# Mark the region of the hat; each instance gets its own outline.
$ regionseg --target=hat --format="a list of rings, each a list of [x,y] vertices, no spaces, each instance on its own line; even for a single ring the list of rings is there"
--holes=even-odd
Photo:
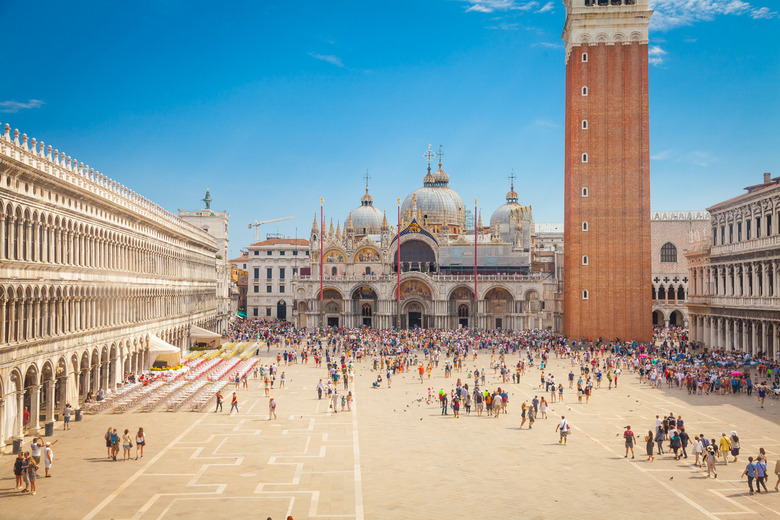
[[[733,436],[737,436],[737,432],[735,431],[731,431],[731,435]]]
[[[47,442],[44,444],[48,447],[51,446],[51,442]]]

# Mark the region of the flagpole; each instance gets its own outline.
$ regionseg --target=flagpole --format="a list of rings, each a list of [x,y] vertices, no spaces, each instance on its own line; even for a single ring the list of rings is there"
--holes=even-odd
[[[401,271],[400,248],[400,198],[397,198],[397,205],[398,203],[397,210],[397,328],[400,329],[401,327],[401,318],[400,295],[400,277]]]
[[[320,303],[321,325],[324,330],[324,309],[323,305],[324,301],[323,286],[324,288],[323,272],[324,240],[323,238],[325,229],[324,212],[324,198],[320,198],[321,206],[321,218],[320,241]]]
[[[477,266],[477,251],[478,235],[477,224],[478,220],[477,215],[477,200],[475,197],[474,226],[474,295],[474,332],[477,328],[478,300],[478,295]]]

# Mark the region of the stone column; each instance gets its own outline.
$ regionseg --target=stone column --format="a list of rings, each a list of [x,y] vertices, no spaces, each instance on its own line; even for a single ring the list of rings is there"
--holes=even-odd
[[[0,301],[0,343],[6,343],[6,320],[7,304],[8,300],[4,294],[3,297]],[[3,422],[3,417],[4,416],[0,415],[0,422]],[[2,436],[0,436],[0,443],[2,443]],[[0,249],[2,246],[0,244]],[[0,399],[2,399],[1,395]]]
[[[752,355],[755,355],[757,351],[757,339],[758,335],[757,331],[758,327],[758,321],[752,321],[751,325],[751,340],[750,351]]]
[[[46,391],[47,397],[45,413],[45,420],[48,422],[54,420],[55,402],[55,380],[46,381]],[[67,385],[67,378],[66,380],[66,387]]]
[[[767,297],[770,295],[769,284],[769,265],[770,265],[768,261],[761,262],[762,270],[762,292],[761,297]]]
[[[29,389],[31,398],[30,415],[31,416],[29,428],[31,433],[36,432],[40,427],[40,391],[41,387],[38,385],[34,385]]]
[[[17,329],[16,316],[16,298],[8,300],[8,313],[9,317],[8,324],[8,343],[16,342],[16,333]]]
[[[5,213],[0,213],[0,259],[6,259],[6,247],[8,247],[9,242],[7,242],[6,237],[6,217]],[[2,444],[2,436],[0,436],[0,447]]]
[[[25,391],[21,390],[16,392],[17,404],[17,427],[16,432],[13,432],[15,437],[24,437],[24,424],[23,420],[24,402],[24,392]],[[19,383],[23,385],[25,383],[21,382]]]
[[[773,321],[771,328],[771,341],[770,339],[771,350],[768,355],[766,359],[775,359],[778,351],[778,323]]]

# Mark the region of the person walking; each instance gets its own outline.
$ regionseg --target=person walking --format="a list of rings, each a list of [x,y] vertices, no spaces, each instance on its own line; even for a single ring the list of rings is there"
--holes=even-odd
[[[631,458],[633,459],[635,458],[634,449],[634,445],[636,441],[634,433],[630,430],[630,425],[627,425],[624,434],[625,446],[626,450],[624,458],[627,458],[629,450],[631,451]]]
[[[233,392],[231,402],[231,407],[228,415],[232,414],[234,408],[236,410],[236,414],[239,414],[238,403],[236,392]]]
[[[334,385],[332,390],[331,397],[331,403],[330,408],[332,408],[334,414],[337,413],[337,409],[339,401],[340,401],[340,397],[338,393],[337,387]]]
[[[535,421],[536,411],[534,407],[529,407],[527,411],[528,413],[529,426],[529,430],[532,429],[533,425]]]
[[[24,459],[24,453],[20,451],[17,457],[14,462],[14,472],[15,478],[16,490],[21,490],[23,481],[23,468],[25,460]]]
[[[113,428],[109,427],[104,435],[107,451],[107,458],[110,459],[112,458],[111,447],[112,449],[111,439],[111,435]]]
[[[58,440],[53,441],[45,443],[44,456],[45,478],[50,478],[51,476],[50,472],[53,464],[54,457],[52,447]]]
[[[36,465],[40,465],[41,460],[42,438],[33,438],[31,445],[31,451],[32,457],[35,461]]]
[[[717,454],[713,445],[708,445],[706,449],[705,456],[705,461],[707,468],[707,476],[709,477],[711,473],[714,475],[714,478],[717,478],[717,474],[715,465],[717,460]]]
[[[269,420],[276,419],[277,419],[276,410],[275,412],[276,408],[277,405],[275,400],[272,396],[269,401]]]
[[[216,405],[214,413],[221,412],[223,411],[222,403],[224,398],[220,391],[217,391],[216,396]]]
[[[139,427],[138,431],[136,434],[136,461],[139,457],[139,450],[140,452],[140,458],[143,458],[145,443],[146,445],[145,431],[144,433],[143,427]]]
[[[323,379],[320,379],[316,386],[317,393],[318,395],[318,399],[320,399],[321,400],[324,388],[324,386],[322,380]]]
[[[113,461],[117,461],[117,457],[119,450],[119,436],[116,428],[113,428],[110,436],[111,442],[111,450]]]
[[[752,456],[748,458],[749,462],[742,474],[741,478],[747,475],[748,478],[749,494],[752,495],[754,494],[753,481],[756,475],[756,467],[753,462],[753,458]]]
[[[663,428],[659,428],[655,437],[655,439],[657,446],[657,451],[659,455],[664,454],[663,447],[663,443],[666,439],[666,436],[664,432]]]
[[[694,445],[695,463],[697,467],[701,467],[703,460],[703,455],[704,447],[701,439],[699,435],[696,435],[693,445]]]
[[[732,449],[732,445],[730,439],[726,435],[726,433],[722,433],[722,437],[719,441],[719,446],[720,452],[724,460],[724,464],[728,464],[728,455]]]
[[[63,429],[66,430],[70,430],[70,426],[69,426],[71,415],[74,411],[70,404],[66,403],[63,414],[63,423],[64,421]]]
[[[766,486],[767,472],[767,467],[764,461],[762,456],[758,456],[755,463],[756,469],[756,490],[759,494],[762,485],[766,493],[768,493],[768,490]]]
[[[648,433],[645,438],[646,446],[646,450],[648,457],[647,461],[654,461],[654,440],[653,436],[652,431],[648,431]]]
[[[129,460],[132,458],[130,453],[133,446],[132,440],[129,434],[129,429],[125,429],[122,436],[123,457],[123,461]]]
[[[735,457],[733,462],[737,462],[740,451],[740,443],[739,438],[736,431],[732,431],[730,435],[731,453]]]
[[[570,429],[570,426],[565,418],[565,416],[561,416],[561,420],[556,427],[556,432],[559,432],[560,437],[559,440],[559,444],[561,443],[567,446],[567,441],[568,433]]]
[[[353,401],[353,396],[351,391],[349,391],[346,397],[347,411],[351,411],[352,410],[351,406]]]

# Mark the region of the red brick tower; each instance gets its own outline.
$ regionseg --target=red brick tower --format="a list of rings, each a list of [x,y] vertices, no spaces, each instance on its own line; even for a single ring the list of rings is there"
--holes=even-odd
[[[652,338],[648,95],[648,26],[651,13],[647,0],[565,0],[567,16],[562,38],[566,43],[565,221],[564,240],[564,332],[572,339],[595,338],[648,341]]]

